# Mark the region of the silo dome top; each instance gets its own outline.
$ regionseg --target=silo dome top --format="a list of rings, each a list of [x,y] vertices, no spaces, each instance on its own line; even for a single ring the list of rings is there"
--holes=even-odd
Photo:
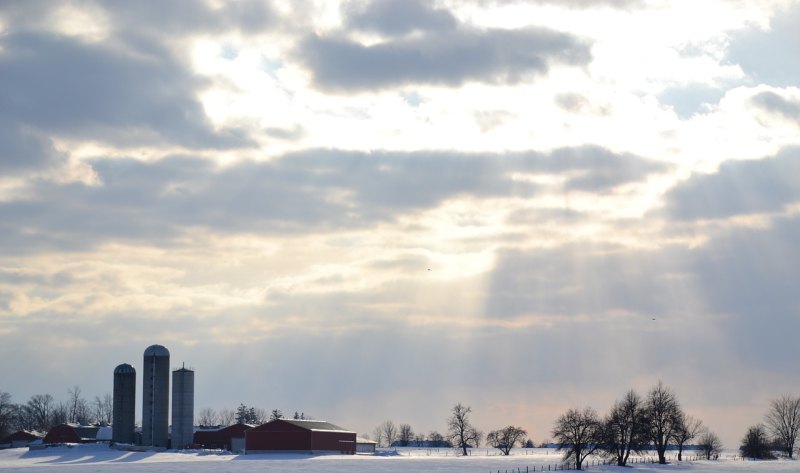
[[[114,371],[114,374],[135,374],[136,372],[134,368],[129,364],[125,363],[124,363],[117,366]]]
[[[161,357],[169,357],[170,355],[168,349],[161,345],[156,344],[152,345],[145,350],[144,355],[146,357],[150,356]]]

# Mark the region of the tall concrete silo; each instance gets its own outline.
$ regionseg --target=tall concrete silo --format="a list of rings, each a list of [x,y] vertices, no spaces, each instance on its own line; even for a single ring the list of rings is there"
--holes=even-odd
[[[175,449],[184,449],[193,443],[193,422],[194,400],[194,371],[183,367],[173,371],[172,376],[173,391],[172,392],[172,416],[171,447]]]
[[[169,438],[168,434],[169,408],[169,390],[170,356],[169,351],[162,345],[152,345],[144,351],[143,378],[142,421],[142,444],[146,446],[167,447]]]
[[[117,366],[114,371],[113,398],[113,410],[112,441],[118,443],[134,443],[135,418],[135,400],[136,378],[136,371],[131,365],[123,363]]]

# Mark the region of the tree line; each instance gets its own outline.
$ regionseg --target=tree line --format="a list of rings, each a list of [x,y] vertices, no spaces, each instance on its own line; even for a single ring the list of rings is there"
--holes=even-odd
[[[644,398],[631,389],[613,405],[607,415],[600,417],[592,407],[570,409],[556,419],[552,432],[557,449],[563,452],[563,461],[571,463],[579,470],[588,456],[594,454],[601,455],[613,461],[619,466],[626,466],[632,453],[641,453],[645,450],[655,449],[660,463],[666,463],[666,451],[673,448],[677,450],[678,460],[682,460],[684,450],[691,442],[700,447],[702,456],[708,459],[717,457],[723,448],[718,436],[705,427],[702,422],[683,411],[674,392],[660,381]],[[424,441],[440,440],[468,455],[468,449],[480,446],[482,442],[508,456],[514,447],[534,447],[533,441],[527,437],[527,431],[521,427],[510,425],[493,430],[486,434],[475,428],[471,420],[471,407],[457,403],[451,410],[446,422],[447,430],[443,436],[434,430],[427,437],[415,435],[409,424],[402,424],[398,427],[391,421],[385,421],[373,430],[374,439],[382,446],[414,446]],[[539,446],[547,446],[550,442],[546,441]]]
[[[0,438],[19,430],[46,432],[56,425],[64,423],[74,423],[86,425],[93,424],[111,424],[113,415],[113,396],[109,393],[94,397],[91,401],[84,398],[80,387],[74,386],[68,390],[66,400],[58,401],[50,394],[36,394],[31,396],[29,400],[23,403],[13,403],[11,393],[0,390]]]
[[[229,426],[237,423],[241,424],[258,425],[277,419],[287,418],[280,409],[273,409],[269,411],[265,409],[253,406],[248,406],[242,402],[236,409],[225,408],[217,410],[207,407],[200,410],[196,419],[196,423],[201,426]],[[304,420],[310,418],[303,412],[295,411],[292,418],[296,420]]]
[[[775,452],[781,453],[791,459],[797,447],[797,441],[800,430],[800,396],[784,395],[778,398],[771,400],[763,423],[753,425],[748,428],[741,442],[739,449],[742,456],[759,459],[772,459],[776,457]]]
[[[0,438],[20,430],[46,433],[57,425],[67,423],[86,425],[111,425],[113,421],[113,397],[111,393],[107,393],[102,396],[95,396],[91,401],[84,398],[80,386],[74,386],[68,390],[66,400],[58,401],[50,394],[36,394],[31,396],[29,400],[23,403],[13,403],[11,393],[0,390]],[[275,419],[286,418],[280,409],[267,410],[262,408],[241,404],[235,409],[225,408],[217,411],[211,408],[204,408],[199,411],[196,420],[197,424],[203,426],[227,426],[237,423],[259,425]],[[307,419],[305,412],[295,412],[292,418],[297,419]]]
[[[559,451],[563,451],[563,460],[574,464],[579,470],[588,455],[599,454],[615,461],[618,466],[626,466],[631,454],[655,449],[660,464],[666,464],[666,451],[671,448],[677,449],[677,458],[681,462],[684,449],[695,438],[704,458],[713,459],[723,450],[719,437],[704,426],[702,421],[691,416],[682,409],[675,393],[660,381],[644,398],[633,390],[629,390],[621,399],[616,401],[608,413],[602,419],[592,407],[570,409],[555,421],[552,432]]]

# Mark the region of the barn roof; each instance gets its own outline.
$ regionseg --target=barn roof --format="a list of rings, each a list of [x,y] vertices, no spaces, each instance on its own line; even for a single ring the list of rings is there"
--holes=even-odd
[[[44,436],[38,433],[39,432],[31,431],[20,430],[15,432],[8,435],[0,440],[0,444],[4,444],[11,443],[14,441],[32,441],[43,437]]]
[[[305,429],[313,431],[327,431],[350,432],[346,429],[326,421],[316,420],[288,419],[280,419],[280,420]]]
[[[273,420],[272,420],[253,429],[257,431],[281,429],[281,426],[286,426],[287,424],[294,427],[315,432],[334,432],[355,433],[337,425],[321,420],[286,419],[282,418]]]

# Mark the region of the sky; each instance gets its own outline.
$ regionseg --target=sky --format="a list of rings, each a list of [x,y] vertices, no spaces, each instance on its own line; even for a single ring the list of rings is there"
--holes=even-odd
[[[602,414],[630,388],[643,394],[660,380],[674,390],[682,406],[734,448],[748,426],[761,421],[771,398],[800,392],[795,372],[800,352],[800,263],[800,2],[777,0],[578,0],[106,1],[0,2],[0,384],[19,403],[41,392],[62,400],[76,384],[88,398],[112,391],[114,366],[130,362],[141,375],[143,350],[156,342],[170,349],[172,366],[196,369],[196,408],[232,408],[243,404],[322,418],[366,434],[386,418],[423,432],[444,431],[449,409],[457,402],[471,406],[474,424],[484,432],[512,424],[524,427],[536,443],[549,438],[554,419],[570,407],[592,406]]]

